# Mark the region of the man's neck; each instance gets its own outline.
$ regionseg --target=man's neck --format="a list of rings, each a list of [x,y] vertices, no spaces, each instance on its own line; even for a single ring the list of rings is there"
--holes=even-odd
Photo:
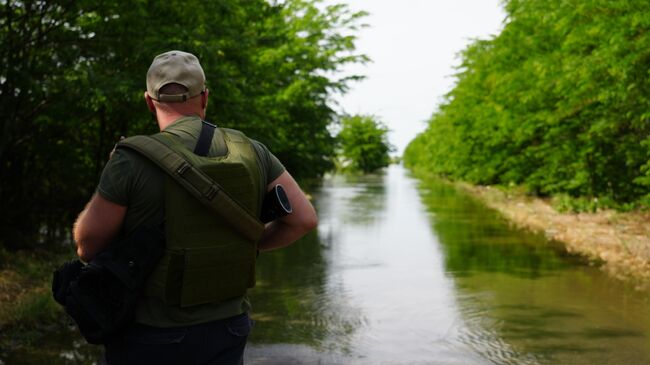
[[[158,112],[156,116],[160,130],[162,131],[179,119],[190,116],[197,116],[203,119],[203,117],[195,113],[187,114],[172,112],[160,113]]]

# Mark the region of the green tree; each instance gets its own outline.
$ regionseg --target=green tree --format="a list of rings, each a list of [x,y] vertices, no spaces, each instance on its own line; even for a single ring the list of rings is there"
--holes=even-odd
[[[393,149],[388,140],[388,129],[373,116],[355,115],[353,116],[347,116],[342,119],[342,128],[337,137],[339,141],[341,157],[349,164],[349,168],[353,170],[369,173],[386,166],[390,165],[390,159],[389,152]]]
[[[428,128],[407,147],[404,158],[407,166],[481,184],[520,184],[539,195],[566,194],[576,197],[602,197],[619,205],[650,200],[650,46],[650,2],[643,0],[616,1],[512,0],[504,2],[507,16],[502,33],[490,39],[474,41],[462,54],[462,62],[456,75],[457,83],[430,121]]]
[[[144,76],[154,56],[172,48],[195,53],[204,67],[210,90],[209,117],[220,126],[237,128],[268,145],[297,177],[317,177],[331,167],[335,151],[335,141],[328,131],[337,114],[328,106],[332,92],[343,92],[356,77],[341,77],[336,71],[345,63],[364,62],[366,58],[355,53],[354,40],[364,12],[352,12],[344,5],[320,6],[318,0],[288,0],[281,3],[264,0],[165,1],[161,2],[114,0],[109,1],[29,0],[24,1],[8,0],[0,4],[0,202],[0,246],[30,247],[37,242],[59,242],[68,235],[71,222],[93,192],[102,168],[118,136],[156,133],[156,125],[143,102]]]

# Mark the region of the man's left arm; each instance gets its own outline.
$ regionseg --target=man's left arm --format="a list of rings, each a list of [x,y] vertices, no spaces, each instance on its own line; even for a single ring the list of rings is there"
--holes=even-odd
[[[73,237],[77,247],[77,253],[81,260],[87,262],[93,259],[97,253],[106,248],[120,233],[127,209],[127,207],[112,202],[103,197],[99,193],[95,193],[85,208],[79,215],[73,227]]]
[[[313,207],[305,195],[291,175],[285,170],[281,175],[267,186],[267,191],[271,189],[277,184],[282,185],[287,195],[293,210],[291,214],[281,217],[267,224],[258,245],[258,249],[261,251],[271,250],[287,246],[294,242],[316,227],[318,222],[318,218]]]

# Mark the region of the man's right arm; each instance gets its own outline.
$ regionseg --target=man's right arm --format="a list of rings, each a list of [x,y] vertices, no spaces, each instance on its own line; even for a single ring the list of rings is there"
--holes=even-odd
[[[265,251],[284,247],[289,245],[306,234],[317,226],[318,220],[315,210],[292,176],[285,170],[280,176],[270,183],[267,187],[269,191],[277,184],[282,185],[287,195],[293,210],[291,214],[280,218],[267,224],[258,246],[261,251]]]
[[[82,261],[88,262],[94,258],[98,252],[108,247],[113,240],[118,236],[121,230],[126,213],[127,207],[115,203],[103,197],[99,193],[95,193],[85,208],[79,215],[73,227],[73,237],[77,247],[77,253]]]

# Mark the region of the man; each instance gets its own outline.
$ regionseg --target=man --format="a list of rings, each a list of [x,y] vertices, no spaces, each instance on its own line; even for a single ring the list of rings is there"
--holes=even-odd
[[[182,304],[183,297],[176,302],[156,293],[156,280],[166,277],[158,272],[171,261],[165,256],[148,282],[143,297],[138,304],[134,324],[125,330],[124,335],[113,343],[106,345],[106,361],[110,364],[242,364],[246,340],[251,328],[248,312],[250,306],[244,292],[223,300],[200,299],[193,305]],[[167,230],[167,250],[172,245],[180,252],[192,251],[192,240],[186,237],[208,235],[216,247],[222,244],[223,237],[238,237],[218,215],[206,213],[199,217],[209,222],[198,227],[186,228],[175,221],[185,217],[169,201],[179,201],[190,205],[198,201],[168,179],[165,173],[150,160],[134,151],[119,147],[112,155],[103,172],[96,192],[78,218],[74,226],[74,237],[79,257],[87,262],[112,242],[132,232],[139,226],[165,226]],[[255,199],[247,199],[259,190],[263,193],[280,184],[284,187],[294,212],[267,224],[256,247],[262,251],[287,246],[314,228],[317,223],[316,213],[296,182],[265,146],[234,131],[216,128],[207,157],[225,163],[240,155],[240,174],[232,185],[240,190],[237,194],[250,205],[251,211],[259,210],[259,193]],[[205,117],[209,93],[205,85],[205,76],[197,58],[191,54],[179,51],[170,51],[157,56],[147,72],[147,90],[144,95],[147,106],[154,115],[163,134],[193,150],[201,131],[202,121]],[[229,279],[199,276],[200,282],[182,283],[202,288],[204,283],[227,283]],[[220,269],[203,255],[198,258],[207,266],[195,272],[209,272]],[[170,227],[175,227],[174,239],[170,238]],[[228,255],[221,255],[215,259],[229,260]],[[240,184],[239,180],[259,184]],[[193,299],[192,293],[181,292]],[[219,168],[222,163],[218,162],[214,167]],[[184,263],[193,262],[186,257]],[[158,285],[165,289],[165,283]]]

